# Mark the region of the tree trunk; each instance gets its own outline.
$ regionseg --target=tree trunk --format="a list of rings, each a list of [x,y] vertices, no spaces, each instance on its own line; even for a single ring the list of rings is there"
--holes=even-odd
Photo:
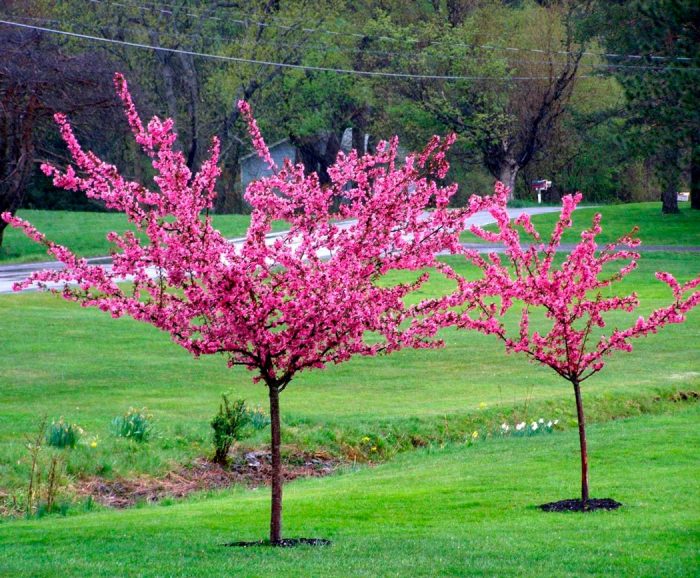
[[[691,209],[700,210],[700,134],[695,132],[691,141],[691,156],[690,179],[690,203]]]
[[[277,383],[268,383],[270,409],[271,431],[271,460],[272,464],[271,483],[272,488],[271,495],[270,544],[279,544],[281,540],[282,528],[282,485],[283,481],[282,474],[281,455],[280,451],[281,439],[279,405],[279,391]]]
[[[218,192],[214,204],[216,213],[221,214],[241,214],[246,213],[241,181],[241,167],[238,161],[238,154],[231,154],[222,165],[222,176],[219,183]]]
[[[675,214],[679,213],[678,204],[678,187],[680,170],[678,168],[678,151],[674,148],[667,148],[662,154],[660,160],[662,164],[660,168],[661,183],[663,187],[662,196],[662,214]]]
[[[666,186],[662,195],[662,214],[675,214],[679,213],[678,202],[678,196],[677,191],[675,186]]]
[[[509,159],[508,160],[504,160],[499,169],[498,176],[498,180],[504,184],[509,190],[508,199],[509,201],[514,199],[515,184],[519,169],[518,164]]]
[[[581,498],[584,510],[587,509],[587,503],[589,499],[589,486],[588,459],[586,438],[585,425],[585,419],[580,389],[580,384],[577,380],[573,380],[572,383],[574,388],[576,403],[580,446],[581,462]]]

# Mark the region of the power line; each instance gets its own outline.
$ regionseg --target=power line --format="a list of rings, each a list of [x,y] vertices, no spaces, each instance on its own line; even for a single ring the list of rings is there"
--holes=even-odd
[[[521,76],[501,77],[417,74],[401,72],[386,72],[359,70],[348,68],[339,68],[305,65],[253,59],[215,54],[189,50],[164,47],[150,44],[120,40],[71,32],[67,31],[4,20],[0,20],[0,24],[41,31],[75,38],[164,52],[176,53],[222,61],[242,63],[318,72],[330,72],[361,76],[412,79],[456,81],[460,80],[483,81],[497,81],[501,82],[535,80],[551,80],[550,77]],[[589,76],[583,75],[578,78],[586,78]]]
[[[502,46],[490,44],[475,44],[439,41],[429,41],[413,38],[398,38],[381,35],[373,35],[357,32],[345,32],[316,28],[301,27],[294,25],[275,24],[249,19],[222,18],[215,16],[207,16],[191,12],[183,13],[191,18],[230,22],[243,25],[254,25],[260,27],[269,27],[287,30],[297,30],[308,33],[317,33],[342,37],[352,37],[365,40],[377,40],[400,43],[440,46],[455,46],[493,51],[518,52],[527,52],[539,54],[572,55],[577,56],[579,52],[563,50],[551,50]],[[611,53],[587,51],[582,51],[581,56],[604,58],[638,60],[648,59],[661,62],[668,61],[689,62],[693,59],[689,57]],[[151,4],[150,8],[142,5],[106,0],[88,0],[95,4],[102,4],[147,11],[158,12],[170,16],[174,16],[177,8],[175,5],[164,3],[158,5],[150,2],[141,2],[145,4]],[[161,7],[166,6],[175,9],[170,11]],[[283,21],[282,19],[273,17],[273,20]]]
[[[342,53],[369,54],[378,56],[423,57],[438,61],[452,58],[452,55],[437,53],[427,54],[423,52],[411,51],[382,51],[366,49],[354,46],[345,47],[326,44],[304,44],[302,47],[330,52]],[[214,39],[226,42],[236,42],[239,47],[244,46],[248,47],[260,45],[277,47],[298,48],[298,44],[259,39],[253,42],[241,42],[239,38],[208,33],[204,34],[191,34],[181,31],[167,32],[177,38],[183,37],[195,40]],[[584,66],[590,67],[592,73],[595,69],[602,70],[611,69],[624,71],[629,70],[647,70],[656,72],[677,71],[686,71],[699,72],[700,68],[692,67],[677,67],[661,65],[627,65],[603,63],[585,63]],[[139,28],[110,25],[87,24],[46,18],[17,16],[18,19],[44,23],[58,26],[67,24],[71,28],[76,25],[85,28],[101,31],[106,29],[116,32],[122,32],[143,33],[145,29]],[[524,60],[505,57],[502,63],[515,69],[518,65],[535,66],[551,66],[557,62],[541,60]],[[470,56],[468,60],[489,63],[501,63],[498,59],[481,56]],[[95,2],[101,0],[89,0]],[[112,3],[122,6],[120,3]]]

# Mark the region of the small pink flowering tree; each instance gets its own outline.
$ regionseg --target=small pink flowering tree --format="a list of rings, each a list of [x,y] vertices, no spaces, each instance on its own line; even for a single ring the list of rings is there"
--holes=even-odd
[[[209,214],[214,199],[219,143],[214,138],[209,157],[196,175],[191,173],[181,152],[176,151],[172,120],[153,119],[144,128],[121,74],[114,79],[137,143],[153,159],[155,191],[121,176],[116,168],[80,147],[65,116],[55,116],[75,164],[63,170],[46,164],[42,168],[58,187],[85,192],[88,197],[102,200],[108,208],[122,211],[142,235],[109,233],[108,239],[116,245],[111,271],[87,263],[69,250],[50,241],[27,222],[6,213],[2,218],[45,246],[66,268],[35,273],[15,288],[22,289],[33,285],[46,289],[57,283],[64,298],[111,313],[114,318],[127,315],[168,332],[174,341],[195,355],[224,354],[230,366],[245,366],[268,388],[271,423],[272,496],[270,542],[279,545],[282,539],[282,490],[280,394],[299,372],[349,360],[354,354],[371,356],[407,347],[433,347],[440,343],[432,337],[439,326],[424,318],[416,325],[420,309],[406,305],[404,298],[428,279],[424,273],[413,283],[389,285],[376,283],[392,270],[418,270],[433,264],[435,252],[458,249],[458,234],[467,216],[487,206],[490,200],[472,197],[469,208],[457,211],[446,209],[455,187],[439,187],[433,179],[444,177],[447,170],[445,154],[454,137],[432,139],[422,154],[409,156],[400,167],[397,162],[397,139],[379,146],[376,155],[341,154],[329,172],[332,184],[321,188],[317,175],[305,175],[302,165],[275,165],[246,103],[239,103],[256,149],[274,173],[250,185],[245,195],[253,210],[249,230],[241,248],[229,243],[213,226]],[[271,240],[265,237],[276,218],[289,223],[289,234]],[[341,199],[339,213],[331,209]]]
[[[555,261],[564,231],[572,225],[571,216],[582,196],[564,196],[562,211],[549,240],[544,242],[525,213],[511,221],[503,205],[495,202],[489,210],[498,224],[499,232],[492,233],[475,226],[470,231],[488,242],[504,244],[505,259],[494,253],[485,258],[472,251],[462,250],[463,254],[484,272],[483,280],[469,284],[453,272],[442,269],[460,283],[460,289],[447,300],[450,306],[468,303],[466,309],[447,311],[441,321],[495,335],[504,342],[507,352],[523,352],[533,362],[548,366],[572,384],[576,401],[581,457],[581,502],[572,506],[585,510],[590,508],[587,444],[581,384],[604,368],[605,357],[616,351],[632,351],[631,340],[656,332],[666,324],[684,322],[686,313],[700,303],[700,277],[681,285],[668,273],[657,273],[656,277],[672,289],[673,300],[668,306],[657,309],[647,317],[639,317],[633,325],[604,333],[606,313],[617,311],[632,312],[639,306],[638,295],[614,296],[608,288],[635,269],[640,255],[633,250],[641,242],[632,236],[635,232],[601,248],[595,241],[601,230],[601,215],[596,213],[591,227],[581,234],[581,240],[558,266]],[[508,332],[502,316],[511,308],[521,308],[519,331],[512,336]],[[530,329],[530,311],[542,309],[550,328],[547,333]],[[495,195],[503,197],[507,194],[506,188],[498,182]],[[519,228],[530,238],[531,244],[522,243]]]

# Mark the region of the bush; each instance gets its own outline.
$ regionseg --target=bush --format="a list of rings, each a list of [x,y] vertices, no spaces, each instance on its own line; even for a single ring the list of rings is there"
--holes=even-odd
[[[58,422],[53,421],[46,432],[46,441],[48,445],[59,448],[65,448],[67,447],[74,448],[84,430],[75,424],[67,424],[61,416]]]
[[[134,440],[138,442],[147,442],[154,428],[151,423],[152,415],[148,414],[146,408],[139,410],[131,408],[125,415],[116,417],[111,423],[111,428],[114,435]]]
[[[210,423],[214,431],[213,440],[215,453],[214,454],[213,461],[222,465],[226,463],[229,450],[234,441],[240,439],[243,428],[251,421],[251,412],[245,405],[245,401],[241,399],[230,402],[226,395],[222,393],[222,402],[220,405],[219,410]]]

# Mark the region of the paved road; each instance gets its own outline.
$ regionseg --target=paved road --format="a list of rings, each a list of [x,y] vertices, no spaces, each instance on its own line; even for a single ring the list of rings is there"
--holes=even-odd
[[[15,282],[22,281],[34,271],[52,268],[62,268],[62,264],[54,261],[24,264],[0,266],[0,293],[12,293],[12,286]],[[559,211],[559,207],[534,207],[522,209],[509,209],[509,214],[513,217],[523,213],[532,215]],[[468,221],[468,225],[485,225],[495,222],[488,212],[479,212]],[[101,265],[108,269],[112,260],[108,257],[95,257],[87,260],[92,264]],[[270,243],[280,236],[285,234],[285,232],[269,234],[267,238]],[[478,248],[487,251],[498,250],[498,247],[491,247],[487,245],[479,245]],[[230,240],[234,245],[241,245],[244,239],[240,238]]]

